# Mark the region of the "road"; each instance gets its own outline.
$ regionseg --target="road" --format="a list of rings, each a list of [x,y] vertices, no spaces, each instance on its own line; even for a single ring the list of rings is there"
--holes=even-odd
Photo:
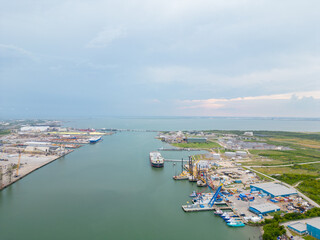
[[[311,162],[297,163],[292,164],[278,165],[263,166],[263,165],[254,166],[250,166],[250,167],[261,168],[270,168],[283,167],[287,167],[297,165],[302,165],[313,164],[320,163],[320,161],[315,161]]]

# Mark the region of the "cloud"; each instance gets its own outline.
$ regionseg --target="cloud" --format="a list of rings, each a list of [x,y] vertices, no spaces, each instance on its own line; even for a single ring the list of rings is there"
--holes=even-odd
[[[38,59],[37,58],[33,53],[24,49],[20,47],[14,46],[15,45],[0,44],[0,50],[1,56],[2,58],[6,57],[11,58],[20,58],[25,57],[34,60]]]
[[[112,28],[107,28],[98,33],[97,36],[92,39],[86,46],[88,48],[104,48],[108,46],[113,42],[118,39],[126,37],[127,33],[125,28],[121,27],[114,27]]]
[[[320,74],[320,57],[300,55],[301,56],[291,56],[293,60],[290,61],[289,56],[283,59],[283,63],[279,64],[280,66],[263,70],[250,69],[245,73],[233,73],[226,71],[221,71],[205,67],[189,66],[172,66],[146,67],[141,74],[144,83],[152,85],[156,84],[171,87],[180,87],[192,89],[192,93],[202,94],[206,94],[205,97],[211,97],[208,95],[216,95],[215,97],[229,97],[247,96],[250,94],[260,95],[275,94],[283,92],[288,92],[320,90],[319,78]]]
[[[231,115],[244,116],[274,116],[295,117],[300,115],[307,117],[320,117],[320,112],[314,111],[315,109],[319,109],[320,105],[320,89],[319,91],[297,92],[270,95],[241,97],[228,99],[224,98],[220,99],[187,100],[178,100],[177,103],[185,113],[189,112],[198,113],[203,113],[200,115],[223,115],[227,116]]]

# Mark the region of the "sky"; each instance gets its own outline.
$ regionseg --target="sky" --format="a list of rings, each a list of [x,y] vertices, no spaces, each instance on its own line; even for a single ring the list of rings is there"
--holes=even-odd
[[[115,1],[103,0],[9,0],[0,0],[0,117],[22,117],[35,118],[39,117],[86,116],[218,116],[251,117],[320,117],[320,0],[298,0],[136,0]]]

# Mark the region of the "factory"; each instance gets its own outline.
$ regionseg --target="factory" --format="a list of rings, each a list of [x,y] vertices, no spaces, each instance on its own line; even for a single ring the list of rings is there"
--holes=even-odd
[[[301,235],[305,234],[307,233],[307,229],[306,224],[305,224],[301,222],[296,222],[294,223],[293,223],[287,226],[290,230],[292,230],[297,233]]]
[[[293,195],[295,195],[298,193],[293,189],[291,189],[281,184],[275,183],[257,183],[259,184],[254,184],[250,185],[251,191],[259,191],[264,193],[272,197],[285,197]]]
[[[317,239],[320,239],[320,217],[317,218],[315,218],[310,220],[306,223],[308,234],[309,232],[309,235]]]
[[[263,214],[261,215],[265,215],[269,213],[278,211],[281,209],[277,205],[269,203],[265,203],[263,204],[251,205],[249,208],[250,211],[258,215]]]

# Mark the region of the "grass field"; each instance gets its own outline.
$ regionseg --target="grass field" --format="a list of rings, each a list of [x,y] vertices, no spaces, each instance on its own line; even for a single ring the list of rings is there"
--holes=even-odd
[[[315,175],[305,174],[291,174],[286,173],[279,176],[273,176],[276,178],[281,181],[285,182],[292,185],[301,181],[303,181],[316,178],[320,176]]]
[[[290,167],[274,167],[270,168],[252,168],[258,171],[271,176],[271,175],[280,174],[301,174],[313,176],[319,176],[319,174],[317,172],[308,170],[306,169],[297,169]]]
[[[0,135],[5,135],[10,134],[10,130],[0,130]]]
[[[299,183],[298,189],[319,204],[320,204],[320,180],[312,179],[311,179],[303,181],[300,185]]]
[[[315,149],[295,149],[293,150],[287,150],[283,151],[275,150],[250,150],[251,155],[252,154],[261,156],[272,159],[282,161],[282,164],[288,164],[297,163],[308,162],[319,161],[320,157],[320,151],[319,151]]]
[[[220,146],[217,142],[209,141],[205,143],[174,143],[170,144],[176,147],[187,148],[207,149],[214,148],[221,148],[221,144]]]

